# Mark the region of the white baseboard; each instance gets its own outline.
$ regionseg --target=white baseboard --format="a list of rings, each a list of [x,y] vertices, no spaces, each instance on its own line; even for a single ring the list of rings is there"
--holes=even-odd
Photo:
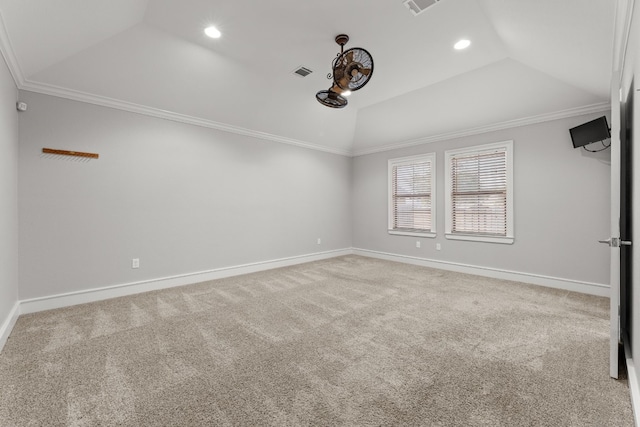
[[[353,253],[358,255],[411,264],[445,270],[477,275],[481,276],[514,281],[571,291],[594,295],[598,296],[609,297],[610,289],[609,285],[588,282],[584,282],[568,279],[556,278],[548,276],[504,270],[494,268],[462,264],[453,262],[414,257],[356,248],[353,248]]]
[[[291,257],[242,265],[221,268],[205,271],[173,276],[86,290],[24,300],[20,301],[20,313],[25,314],[103,300],[118,297],[191,284],[212,280],[289,266],[314,261],[352,254],[352,250],[348,248]]]
[[[0,327],[0,352],[1,352],[8,339],[19,316],[20,312],[20,306],[19,302],[16,302],[13,307],[9,314]]]
[[[627,370],[629,388],[634,418],[634,423],[636,427],[640,427],[640,389],[634,363],[629,346],[629,342],[628,335],[624,341],[624,347]]]
[[[272,269],[341,256],[350,254],[354,254],[371,257],[482,276],[522,282],[602,296],[609,296],[609,287],[605,285],[510,271],[400,255],[355,248],[335,250],[222,268],[136,282],[42,297],[19,301],[19,307],[11,313],[16,319],[18,314],[26,314],[129,295],[191,284]],[[10,330],[8,320],[0,331],[0,338],[2,338],[5,326]]]

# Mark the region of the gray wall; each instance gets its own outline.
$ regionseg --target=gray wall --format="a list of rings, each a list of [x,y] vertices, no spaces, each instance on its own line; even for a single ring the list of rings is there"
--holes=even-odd
[[[20,209],[20,300],[100,287],[351,247],[350,202],[350,158],[169,121],[28,92],[20,94],[29,104],[29,111],[20,115],[19,205]],[[99,160],[82,161],[41,154],[42,147],[99,153]],[[140,258],[140,269],[131,269],[132,258]]]
[[[26,92],[21,95],[29,104],[29,111],[20,115],[20,300],[331,250],[351,247],[445,261],[603,284],[609,283],[608,248],[595,242],[608,236],[610,168],[607,155],[590,155],[572,148],[567,129],[598,116],[594,114],[353,158],[344,157],[42,95]],[[514,139],[515,171],[515,244],[509,245],[447,240],[443,238],[443,150]],[[422,248],[415,248],[417,238],[387,235],[387,159],[434,151],[438,154],[438,238],[422,240]],[[41,154],[43,147],[100,153],[100,159],[85,162]],[[141,269],[131,269],[131,258],[140,258]],[[442,251],[435,251],[435,242],[442,243]]]
[[[609,248],[596,242],[609,236],[609,211],[610,177],[609,150],[597,155],[586,154],[584,150],[572,148],[568,129],[599,116],[595,114],[558,120],[532,125],[368,155],[355,158],[353,172],[353,245],[357,248],[429,259],[602,284],[609,284]],[[514,196],[515,240],[514,245],[448,240],[444,238],[444,150],[502,141],[514,140]],[[437,236],[434,240],[387,234],[387,159],[430,152],[435,152],[437,160]],[[436,243],[441,243],[442,251],[435,251]],[[416,240],[421,240],[421,249],[416,248]]]
[[[14,82],[4,61],[0,58],[0,327],[6,321],[11,310],[18,300],[18,142],[18,116],[16,108],[17,90]]]

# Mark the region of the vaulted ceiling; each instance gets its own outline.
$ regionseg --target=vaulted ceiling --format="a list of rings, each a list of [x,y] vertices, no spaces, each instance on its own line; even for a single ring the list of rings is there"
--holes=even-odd
[[[245,1],[225,0],[0,0],[0,9],[5,31],[0,31],[1,48],[20,88],[110,106],[344,154],[360,154],[538,117],[557,117],[607,108],[611,80],[615,2],[611,0],[442,0],[415,17],[399,0],[326,0],[311,2],[296,0]],[[318,104],[314,93],[330,87],[331,62],[340,50],[333,37],[342,32],[351,36],[346,48],[363,47],[371,53],[376,64],[369,84],[352,94],[347,108],[336,110]],[[221,39],[209,39],[202,30],[212,23],[222,31]],[[471,40],[470,48],[454,51],[453,44],[463,38]],[[314,71],[303,79],[292,72],[301,65]]]

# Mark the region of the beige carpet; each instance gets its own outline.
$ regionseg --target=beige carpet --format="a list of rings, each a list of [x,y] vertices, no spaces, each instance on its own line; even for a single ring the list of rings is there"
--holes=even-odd
[[[353,256],[348,256],[297,266],[35,314],[20,317],[0,357],[0,426],[91,426],[96,425],[219,426],[338,426],[632,426],[633,420],[627,383],[608,378],[608,299]]]

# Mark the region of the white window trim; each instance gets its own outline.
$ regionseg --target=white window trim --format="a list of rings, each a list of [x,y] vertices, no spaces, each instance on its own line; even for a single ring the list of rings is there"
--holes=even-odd
[[[388,229],[388,234],[393,235],[411,236],[418,237],[430,238],[434,238],[437,236],[434,230],[430,232],[418,232],[402,231],[390,229]]]
[[[513,140],[481,145],[445,151],[444,155],[445,169],[445,238],[452,240],[461,240],[505,244],[513,244],[515,240],[514,235],[514,217],[513,200],[514,196],[513,173]],[[456,154],[495,150],[506,148],[507,176],[507,231],[506,236],[487,236],[472,234],[452,233],[452,221],[451,174],[451,157]]]
[[[387,200],[388,206],[388,234],[429,238],[434,238],[437,236],[436,231],[437,217],[436,192],[436,182],[437,178],[436,167],[436,153],[433,152],[424,154],[392,159],[388,159],[388,196]],[[393,229],[393,180],[392,167],[398,165],[411,164],[429,159],[431,163],[431,210],[432,226],[430,232],[408,231]]]

